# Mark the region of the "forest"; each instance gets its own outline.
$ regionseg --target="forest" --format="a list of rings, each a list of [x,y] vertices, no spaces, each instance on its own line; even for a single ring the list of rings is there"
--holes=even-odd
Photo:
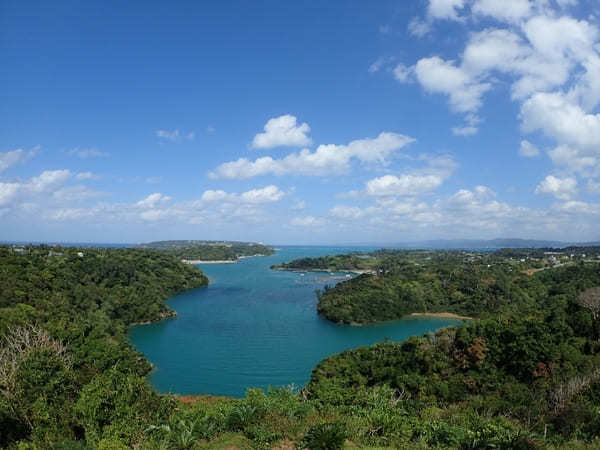
[[[162,251],[177,258],[184,260],[221,261],[236,261],[241,257],[245,257],[259,255],[271,255],[275,251],[270,247],[262,244],[245,242],[223,241],[173,240],[175,241],[158,241],[145,244],[138,244],[136,248]]]
[[[0,447],[12,449],[54,449],[331,448],[483,449],[598,448],[600,438],[600,265],[580,259],[526,275],[532,263],[503,256],[444,252],[414,254],[376,266],[377,275],[363,275],[339,286],[344,289],[357,283],[366,293],[372,288],[395,290],[397,285],[385,279],[407,280],[438,296],[436,303],[451,302],[443,296],[457,292],[451,300],[479,319],[401,342],[383,342],[329,357],[316,366],[307,386],[248,390],[244,399],[206,396],[181,397],[156,393],[145,378],[152,366],[127,341],[128,325],[168,318],[174,314],[163,302],[178,291],[206,286],[208,281],[201,271],[168,252],[143,249],[108,249],[0,246]]]

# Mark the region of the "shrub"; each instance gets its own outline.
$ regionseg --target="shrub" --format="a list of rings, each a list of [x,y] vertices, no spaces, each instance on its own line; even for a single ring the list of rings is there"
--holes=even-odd
[[[334,422],[313,426],[311,427],[302,441],[304,446],[314,450],[320,449],[329,450],[333,450],[342,449],[347,435],[344,425],[338,422]]]

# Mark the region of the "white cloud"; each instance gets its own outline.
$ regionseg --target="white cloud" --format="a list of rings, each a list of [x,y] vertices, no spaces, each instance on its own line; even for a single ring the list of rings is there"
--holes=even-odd
[[[247,203],[267,203],[276,202],[282,199],[285,195],[276,185],[271,185],[261,189],[255,189],[245,192],[240,195],[240,201]]]
[[[36,192],[42,192],[46,190],[51,187],[55,186],[64,182],[72,176],[71,172],[65,168],[64,170],[44,171],[37,177],[32,178],[25,186],[28,190]]]
[[[504,0],[500,1],[496,0],[476,0],[472,7],[472,12],[477,15],[488,16],[501,21],[512,22],[517,22],[529,16],[532,12],[532,6],[530,0]]]
[[[413,18],[408,25],[408,32],[412,35],[416,37],[421,38],[430,32],[432,28],[430,23],[426,21],[422,20],[418,18]]]
[[[155,208],[157,205],[169,202],[172,198],[159,193],[154,193],[149,195],[144,199],[137,202],[136,205],[141,208]]]
[[[584,177],[597,175],[598,169],[598,159],[593,156],[585,156],[579,151],[571,147],[561,145],[548,152],[548,154],[555,165],[564,167],[570,171],[579,174]]]
[[[202,194],[201,199],[202,201],[209,202],[219,201],[227,199],[231,196],[231,195],[222,190],[207,190]]]
[[[154,184],[162,182],[163,178],[164,177],[158,176],[154,176],[152,177],[147,177],[145,180],[147,183]]]
[[[393,71],[393,72],[395,79],[401,82],[407,82],[411,81],[414,69],[413,67],[407,67],[403,64],[399,63],[401,64],[397,64]]]
[[[520,144],[519,155],[525,157],[531,158],[532,157],[536,157],[540,155],[540,150],[534,145],[528,141],[526,140],[522,140]]]
[[[292,219],[290,223],[294,226],[301,227],[318,227],[323,225],[327,222],[321,218],[316,218],[312,216],[306,216],[304,217],[297,217]]]
[[[35,147],[33,150],[27,151],[20,149],[4,152],[0,152],[0,174],[6,170],[10,167],[20,162],[23,162],[33,157],[39,148],[40,147]]]
[[[577,192],[577,180],[574,178],[563,178],[563,179],[550,175],[549,175],[538,185],[535,191],[536,194],[548,194],[562,200],[568,200],[574,196]]]
[[[588,192],[595,194],[600,194],[600,182],[592,181],[594,180],[589,180],[587,184],[587,188]]]
[[[110,154],[93,148],[74,148],[65,152],[71,156],[75,156],[81,159],[98,158],[110,157]]]
[[[87,172],[83,172],[79,173],[74,177],[79,180],[96,180],[100,179],[100,176],[89,171]]]
[[[441,93],[449,96],[450,105],[455,111],[464,113],[477,111],[481,107],[483,94],[491,88],[491,84],[479,82],[468,73],[456,65],[451,61],[446,61],[436,56],[430,58],[426,58],[419,60],[415,67],[415,73],[419,82],[425,90],[431,93]]]
[[[335,205],[330,211],[330,215],[337,218],[344,219],[358,219],[362,217],[365,213],[361,208],[354,206]]]
[[[240,194],[234,193],[228,193],[223,190],[206,190],[201,197],[201,201],[206,203],[217,202],[228,202],[246,204],[260,204],[277,202],[287,195],[275,185],[270,185],[263,188],[249,190]]]
[[[563,8],[568,8],[566,7],[574,6],[578,4],[578,0],[555,0],[558,5]]]
[[[301,200],[297,202],[290,208],[290,209],[298,211],[306,209],[308,205],[307,205],[306,201],[302,200]]]
[[[265,132],[257,134],[254,138],[251,146],[256,149],[266,149],[285,146],[294,147],[308,146],[312,143],[311,139],[306,134],[311,131],[307,123],[297,125],[297,120],[295,116],[287,114],[279,117],[270,119],[264,127]]]
[[[494,87],[510,86],[512,100],[520,102],[521,130],[526,134],[539,131],[555,141],[554,150],[547,152],[555,165],[586,177],[600,175],[600,116],[596,109],[600,104],[600,29],[591,15],[588,20],[581,20],[568,16],[562,8],[574,5],[575,1],[479,0],[464,1],[452,0],[429,0],[429,25],[436,19],[458,19],[470,25],[482,25],[488,28],[470,31],[462,53],[458,55],[456,61],[435,56],[420,59],[414,66],[415,78],[426,92],[447,95],[451,109],[459,113],[475,114],[480,110],[486,93]],[[467,121],[466,125],[452,128],[453,134],[464,135],[475,134],[478,124]],[[540,152],[525,141],[519,153],[530,158]],[[493,28],[479,18],[497,19]]]
[[[458,11],[465,7],[465,0],[429,0],[428,11],[428,15],[434,19],[438,19],[461,20],[458,14]]]
[[[547,136],[567,145],[571,145],[588,152],[598,151],[600,147],[600,114],[588,114],[579,106],[569,101],[562,93],[537,93],[523,104],[521,111],[523,122],[523,129],[527,132],[540,130]]]
[[[92,217],[94,214],[92,210],[85,208],[60,208],[49,211],[45,213],[44,218],[48,220],[59,221],[57,222],[68,221],[80,221],[80,220]]]
[[[471,136],[477,134],[479,128],[471,125],[465,125],[467,126],[457,127],[453,127],[451,132],[455,135],[460,136]]]
[[[158,138],[169,141],[174,142],[178,142],[182,140],[186,140],[190,141],[195,139],[195,132],[193,131],[185,133],[180,131],[179,128],[171,131],[167,130],[157,130],[155,134]]]
[[[4,206],[9,204],[13,201],[17,194],[21,186],[17,183],[4,183],[0,182],[0,206]]]
[[[53,192],[52,195],[52,199],[62,203],[63,202],[69,203],[76,202],[98,197],[104,195],[104,193],[100,191],[94,190],[82,185],[78,185],[74,186],[70,186],[61,188]]]
[[[373,179],[367,182],[366,187],[367,194],[374,196],[413,196],[432,191],[441,185],[444,181],[442,177],[438,175],[426,175],[422,176],[404,175],[397,177],[393,175],[386,175],[381,177]]]
[[[369,66],[368,72],[370,73],[374,73],[379,72],[386,63],[386,59],[384,58],[379,58]]]
[[[591,214],[595,215],[600,214],[600,204],[593,204],[585,202],[579,201],[566,201],[564,204],[555,205],[555,208],[559,210],[571,213],[577,213],[586,215]]]
[[[321,145],[314,151],[304,149],[297,153],[292,153],[281,159],[276,159],[267,156],[251,161],[246,158],[241,158],[235,161],[224,163],[217,167],[215,171],[210,174],[210,178],[244,179],[267,174],[280,175],[294,173],[317,176],[344,173],[349,170],[351,161],[355,160],[365,163],[385,163],[387,158],[394,152],[414,141],[414,139],[400,134],[383,132],[375,139],[365,139],[353,141],[346,145]]]

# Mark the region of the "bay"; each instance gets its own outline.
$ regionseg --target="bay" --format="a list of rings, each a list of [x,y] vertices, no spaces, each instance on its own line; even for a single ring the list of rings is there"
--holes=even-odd
[[[413,318],[374,326],[354,327],[337,325],[319,317],[316,312],[317,299],[314,291],[347,278],[345,273],[299,273],[270,270],[271,265],[299,258],[370,250],[362,247],[299,247],[287,246],[281,248],[272,256],[245,258],[234,264],[204,264],[198,265],[211,280],[208,287],[187,291],[172,298],[168,304],[178,312],[177,318],[158,323],[133,327],[129,331],[132,342],[154,365],[155,369],[149,376],[152,384],[158,391],[182,394],[209,394],[242,397],[247,388],[275,386],[305,386],[315,365],[325,357],[348,349],[371,344],[387,339],[398,341],[461,322],[453,319]]]

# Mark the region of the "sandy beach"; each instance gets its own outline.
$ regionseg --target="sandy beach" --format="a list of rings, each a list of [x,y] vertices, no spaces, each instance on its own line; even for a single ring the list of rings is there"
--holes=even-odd
[[[458,315],[453,313],[445,312],[442,312],[438,313],[412,313],[411,316],[418,317],[430,317],[445,318],[452,319],[469,320],[473,320],[473,318],[471,317]]]

